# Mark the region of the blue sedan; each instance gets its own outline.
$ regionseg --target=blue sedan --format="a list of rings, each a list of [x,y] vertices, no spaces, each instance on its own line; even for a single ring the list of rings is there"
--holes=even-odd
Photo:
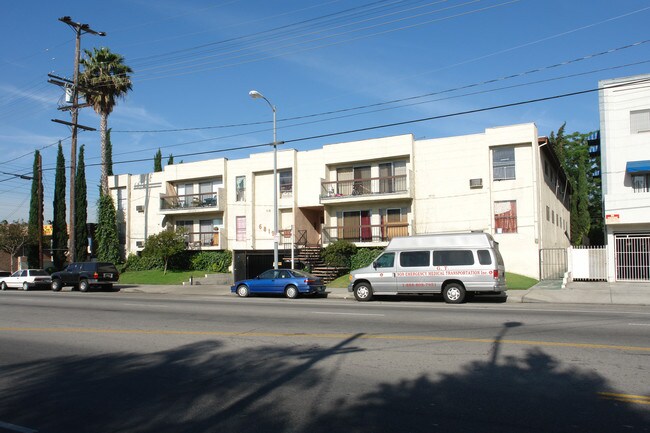
[[[246,297],[251,294],[260,293],[268,293],[283,294],[288,298],[295,299],[301,294],[324,294],[326,288],[321,279],[306,272],[298,270],[284,269],[271,269],[252,279],[238,281],[231,287],[231,291],[241,297]]]

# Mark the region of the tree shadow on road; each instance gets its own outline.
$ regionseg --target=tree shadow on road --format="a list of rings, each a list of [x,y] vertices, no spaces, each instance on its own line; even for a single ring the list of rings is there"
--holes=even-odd
[[[41,432],[157,432],[426,432],[524,432],[647,431],[648,416],[633,407],[599,398],[598,392],[612,391],[603,378],[592,372],[562,366],[559,361],[537,348],[530,348],[523,357],[499,357],[500,341],[509,328],[520,324],[504,324],[493,345],[489,360],[466,364],[460,370],[431,378],[424,374],[403,372],[403,380],[395,382],[378,380],[376,389],[354,393],[329,405],[321,405],[309,391],[319,387],[327,395],[332,372],[322,362],[333,358],[336,369],[345,370],[347,361],[362,351],[363,335],[358,334],[329,346],[313,344],[304,339],[295,345],[267,345],[232,351],[219,341],[204,341],[150,354],[120,353],[86,357],[68,356],[6,366],[0,372],[0,421],[37,428]]]

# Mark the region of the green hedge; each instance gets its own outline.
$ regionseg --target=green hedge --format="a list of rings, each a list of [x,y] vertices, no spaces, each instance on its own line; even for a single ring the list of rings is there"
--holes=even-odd
[[[361,248],[351,257],[350,264],[350,270],[353,270],[368,266],[376,259],[383,250],[382,248]]]
[[[193,270],[220,273],[227,273],[232,262],[232,253],[229,251],[203,251],[199,252],[191,251],[184,251],[170,258],[168,266],[170,270],[184,271]],[[163,270],[164,264],[162,260],[158,258],[144,254],[140,256],[131,254],[127,259],[125,264],[121,268],[120,272],[132,271]]]

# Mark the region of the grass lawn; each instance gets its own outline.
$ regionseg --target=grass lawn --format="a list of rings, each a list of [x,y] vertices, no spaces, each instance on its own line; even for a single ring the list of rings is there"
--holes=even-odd
[[[198,271],[169,271],[164,275],[162,271],[156,270],[149,270],[147,271],[128,271],[121,274],[120,273],[119,284],[143,284],[166,285],[180,285],[184,281],[189,281],[190,276],[198,277],[203,276],[206,272]]]
[[[514,273],[506,272],[506,285],[508,290],[526,290],[536,284],[538,281],[534,279]],[[339,288],[344,288],[348,286],[349,282],[349,274],[340,277],[335,280],[327,285],[328,287]]]

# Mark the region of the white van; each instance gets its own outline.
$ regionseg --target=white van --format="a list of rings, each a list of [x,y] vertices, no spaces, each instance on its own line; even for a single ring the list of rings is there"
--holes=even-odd
[[[498,244],[489,233],[460,233],[456,234],[423,235],[408,237],[393,238],[379,257],[370,266],[351,271],[348,291],[353,292],[357,301],[370,301],[373,295],[431,294],[441,293],[446,303],[463,303],[468,293],[481,292],[499,293],[506,290],[504,262],[498,248]]]

